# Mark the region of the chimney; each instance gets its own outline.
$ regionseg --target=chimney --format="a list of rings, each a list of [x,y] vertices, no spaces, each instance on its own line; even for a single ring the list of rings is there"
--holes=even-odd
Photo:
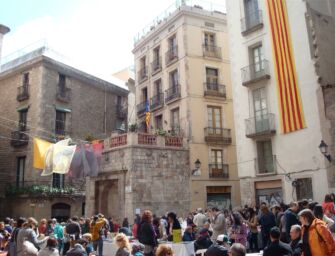
[[[0,73],[1,71],[1,63],[2,57],[1,59],[2,48],[3,36],[11,30],[7,27],[1,24],[0,25]]]

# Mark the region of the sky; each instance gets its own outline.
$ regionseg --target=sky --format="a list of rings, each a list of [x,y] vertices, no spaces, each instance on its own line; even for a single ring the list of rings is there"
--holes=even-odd
[[[11,30],[4,38],[2,56],[4,57],[29,45],[39,45],[46,41],[48,46],[68,59],[84,68],[93,72],[106,75],[114,73],[126,67],[133,65],[133,56],[131,52],[134,45],[134,36],[171,5],[176,2],[172,0],[124,0],[120,1],[112,0],[0,0],[0,23],[8,26]],[[211,3],[223,5],[225,0],[212,0]],[[200,0],[186,0],[193,1],[191,5]]]

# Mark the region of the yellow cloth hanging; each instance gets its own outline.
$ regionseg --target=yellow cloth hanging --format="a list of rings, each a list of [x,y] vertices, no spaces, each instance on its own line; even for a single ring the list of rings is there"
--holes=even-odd
[[[45,156],[48,149],[54,143],[51,143],[47,141],[36,138],[33,139],[34,148],[33,167],[37,169],[44,169],[45,167]]]

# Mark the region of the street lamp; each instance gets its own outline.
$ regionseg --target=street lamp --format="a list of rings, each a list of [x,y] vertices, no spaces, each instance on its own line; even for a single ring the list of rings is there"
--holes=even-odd
[[[322,139],[321,142],[319,146],[320,151],[326,158],[330,163],[332,161],[331,156],[328,152],[328,146]]]
[[[194,162],[195,168],[192,172],[192,175],[196,176],[200,176],[201,174],[201,169],[200,171],[201,163],[199,159],[198,159]]]

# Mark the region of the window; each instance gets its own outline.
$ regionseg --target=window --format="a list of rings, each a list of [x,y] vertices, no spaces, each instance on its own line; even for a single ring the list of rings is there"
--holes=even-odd
[[[178,108],[171,110],[171,128],[173,133],[179,133],[179,108]]]
[[[162,92],[162,88],[161,79],[159,79],[155,81],[154,84],[154,91],[155,89],[154,95],[158,95],[156,96],[160,97],[160,95]]]
[[[23,80],[22,83],[23,81],[23,86],[28,86],[29,84],[29,73],[24,73],[23,76]]]
[[[297,200],[309,199],[313,199],[313,194],[312,179],[310,178],[302,178],[296,180],[296,188]]]
[[[174,36],[170,37],[168,42],[169,44],[169,49],[173,51],[174,51],[177,45],[177,40],[175,34]]]
[[[222,128],[221,109],[220,107],[209,107],[207,108],[208,114],[208,133],[212,135],[215,134],[221,134],[222,132],[221,128]]]
[[[19,130],[22,131],[26,131],[27,127],[27,118],[28,108],[24,109],[19,111]]]
[[[211,150],[211,163],[217,165],[221,166],[221,165],[223,162],[223,157],[222,150],[218,150],[214,149],[216,150]]]
[[[254,108],[255,128],[255,132],[257,133],[269,130],[268,110],[267,108],[266,93],[265,88],[258,88],[260,89],[253,90],[253,100]]]
[[[216,42],[215,44],[215,34],[209,33],[205,33],[204,37],[205,35],[204,42],[205,46],[215,46]]]
[[[144,69],[146,65],[146,57],[145,56],[140,59],[140,63],[141,69]]]
[[[159,115],[155,117],[155,128],[158,129],[163,129],[163,116],[161,115]]]
[[[257,157],[258,170],[258,174],[274,173],[275,169],[274,160],[275,159],[272,153],[272,145],[271,140],[266,140],[264,141],[258,141],[257,144],[257,153],[258,159]]]
[[[66,125],[66,112],[56,110],[56,116],[55,131],[56,135],[65,135]]]
[[[217,90],[218,84],[218,69],[212,68],[206,68],[206,78],[207,86],[208,88],[212,88]]]
[[[142,91],[142,102],[147,102],[148,98],[148,92],[147,88],[143,88]]]
[[[22,187],[24,186],[25,168],[26,156],[22,156],[24,157],[18,157],[17,160],[17,165],[16,182],[16,186],[18,187]]]
[[[65,180],[65,175],[63,174],[53,173],[53,187],[56,188],[64,188]]]
[[[169,74],[170,82],[170,86],[171,88],[175,88],[178,87],[178,72],[179,71],[175,70],[173,71]]]
[[[254,70],[252,70],[256,73],[261,71],[264,70],[264,62],[263,64],[264,57],[262,45],[259,45],[256,47],[251,48],[252,61],[253,67],[254,65]]]
[[[247,28],[250,27],[258,21],[258,13],[259,9],[258,4],[258,0],[244,0],[244,8],[246,20]]]
[[[160,48],[159,46],[157,47],[153,50],[153,53],[154,65],[157,69],[160,65]]]
[[[117,96],[117,106],[122,106],[122,96]]]
[[[173,60],[177,58],[178,57],[177,46],[177,40],[175,35],[171,37],[168,40],[168,48],[169,48],[167,56],[167,63],[168,63]]]
[[[66,85],[66,76],[62,74],[59,74],[59,80],[58,84],[59,88],[61,91],[65,91]]]

